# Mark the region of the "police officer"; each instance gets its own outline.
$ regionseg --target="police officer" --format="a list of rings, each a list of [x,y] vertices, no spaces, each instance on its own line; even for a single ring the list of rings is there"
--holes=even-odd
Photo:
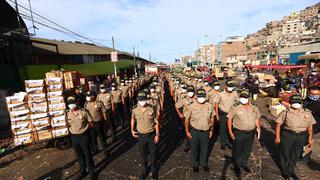
[[[138,99],[138,105],[134,108],[132,112],[131,127],[131,132],[133,137],[138,138],[139,151],[143,166],[143,170],[139,178],[144,180],[147,176],[148,170],[147,172],[148,162],[148,154],[150,154],[152,179],[157,179],[158,177],[157,173],[156,156],[156,144],[158,144],[160,135],[159,124],[156,117],[156,113],[153,107],[147,104],[147,93],[143,91],[139,91],[137,99]]]
[[[283,177],[288,180],[290,176],[295,179],[300,179],[294,170],[296,163],[299,159],[303,152],[303,149],[305,145],[306,139],[308,139],[308,146],[312,147],[313,144],[312,139],[312,127],[316,122],[312,115],[310,111],[302,108],[302,98],[298,95],[292,95],[289,100],[291,107],[287,110],[281,113],[276,120],[276,124],[275,129],[276,135],[275,142],[278,146],[280,143],[280,163]],[[283,129],[280,128],[283,124]]]
[[[240,175],[240,168],[243,168],[246,172],[251,173],[251,169],[248,166],[248,160],[251,153],[252,148],[256,131],[259,139],[260,137],[260,113],[258,107],[249,102],[250,94],[249,90],[243,90],[240,94],[240,104],[234,107],[227,115],[228,119],[228,129],[230,136],[233,141],[232,154],[235,166],[236,175]]]
[[[304,104],[304,108],[310,110],[317,123],[313,127],[313,132],[316,133],[320,131],[320,87],[318,86],[313,86],[309,88],[308,97],[305,99]]]
[[[215,97],[219,94],[220,90],[220,85],[218,81],[216,81],[212,83],[212,90],[209,91],[208,94],[207,93],[209,103],[213,104],[214,106],[214,101]]]
[[[115,124],[114,119],[112,116],[112,109],[113,105],[112,100],[112,95],[109,88],[108,91],[104,84],[100,85],[100,94],[98,94],[97,99],[97,100],[102,102],[103,103],[106,110],[106,120],[109,124],[109,127],[111,131],[112,135],[112,142],[116,140],[116,128]],[[106,134],[107,136],[107,131]]]
[[[158,120],[159,123],[160,121],[160,115],[161,109],[159,99],[160,101],[160,99],[159,95],[155,92],[155,87],[154,85],[150,85],[148,93],[149,93],[148,104],[152,105],[154,107],[156,114],[156,116]]]
[[[120,126],[123,128],[124,122],[123,115],[122,117],[122,112],[123,112],[121,108],[124,103],[124,99],[122,95],[122,91],[116,88],[118,87],[113,83],[111,86],[112,92],[111,91],[112,96],[112,100],[113,106],[112,113],[113,111],[115,121],[117,125],[117,127]]]
[[[215,110],[217,121],[220,122],[219,129],[220,141],[221,149],[224,150],[226,145],[227,146],[231,149],[231,144],[229,134],[227,131],[227,115],[230,111],[233,106],[237,103],[239,98],[237,93],[235,90],[235,82],[229,81],[225,84],[227,85],[224,91],[219,93],[215,98],[214,100],[215,106]]]
[[[122,95],[124,100],[123,109],[124,117],[127,121],[128,117],[126,116],[128,116],[130,108],[129,107],[129,97],[131,97],[131,93],[129,87],[125,82],[124,80],[121,80],[121,84],[119,89],[122,91]]]
[[[178,114],[182,121],[182,125],[184,128],[185,130],[185,115],[186,117],[188,110],[189,112],[189,106],[196,101],[195,96],[195,91],[193,86],[187,86],[185,90],[186,90],[186,93],[181,94],[179,100],[175,105],[176,110]],[[188,152],[190,148],[190,141],[187,137],[186,139],[184,150],[184,152]]]
[[[198,89],[197,92],[197,103],[192,103],[189,107],[189,111],[187,111],[185,123],[186,132],[186,136],[191,140],[191,151],[193,170],[195,172],[199,172],[199,164],[205,170],[203,171],[209,172],[210,170],[208,166],[208,155],[209,139],[213,136],[214,118],[215,113],[213,109],[212,105],[206,102],[206,93],[204,89]]]
[[[75,93],[74,97],[77,104],[80,108],[83,108],[86,101],[86,98],[84,94],[83,93],[83,88],[81,86],[77,86],[75,89]]]
[[[87,92],[86,97],[87,102],[85,103],[84,107],[85,109],[92,118],[93,124],[93,126],[90,132],[90,137],[93,154],[97,154],[98,153],[98,149],[97,136],[98,136],[102,145],[105,156],[107,156],[108,155],[107,148],[105,132],[105,122],[107,119],[106,111],[105,107],[101,101],[97,101],[96,98],[96,94],[92,92]]]
[[[77,105],[74,97],[70,96],[67,100],[69,110],[67,113],[67,122],[69,131],[71,135],[71,139],[73,148],[75,152],[80,166],[80,170],[79,174],[76,179],[81,179],[85,177],[86,175],[86,169],[87,167],[89,172],[91,180],[92,179],[96,179],[96,177],[94,169],[94,163],[91,152],[90,148],[90,144],[89,133],[88,133],[90,125],[93,126],[93,122],[90,115],[85,111],[79,109],[79,106]]]

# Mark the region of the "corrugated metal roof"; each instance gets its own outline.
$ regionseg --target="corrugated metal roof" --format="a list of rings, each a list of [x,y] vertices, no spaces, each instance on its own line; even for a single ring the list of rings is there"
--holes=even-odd
[[[40,42],[54,44],[58,45],[58,50],[60,54],[69,55],[110,55],[113,50],[112,48],[106,47],[97,46],[92,44],[88,44],[75,42],[63,41],[54,40],[39,38],[32,38],[33,42],[32,43],[35,47],[56,53],[56,47],[53,45],[43,44],[38,42]],[[119,54],[124,54],[129,56],[133,56],[129,53],[128,53],[116,50]]]

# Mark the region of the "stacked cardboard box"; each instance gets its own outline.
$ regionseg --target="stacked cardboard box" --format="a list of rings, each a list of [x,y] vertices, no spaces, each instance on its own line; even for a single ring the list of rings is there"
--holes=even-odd
[[[76,71],[67,71],[69,72],[64,72],[63,79],[64,77],[65,88],[68,90],[72,89],[79,85],[80,85],[80,74]]]
[[[45,83],[43,79],[39,79],[41,80],[26,80],[25,83],[26,91],[28,95],[28,106],[30,110],[30,117],[32,125],[33,132],[33,136],[35,141],[43,140],[52,138],[49,115],[48,114],[48,104],[47,100],[46,95]]]
[[[50,78],[46,78],[47,90],[48,105],[49,109],[49,113],[51,121],[52,133],[53,137],[57,137],[66,135],[68,134],[68,130],[66,122],[66,107],[63,95],[63,78],[61,77],[54,77]]]
[[[27,94],[24,92],[20,92],[22,93],[17,93],[12,96],[10,96],[6,97],[6,101],[8,110],[10,115],[11,124],[11,128],[14,136],[14,143],[17,147],[19,145],[32,143],[34,141],[32,131],[32,126],[29,114],[30,111],[27,104],[27,97],[26,99]]]

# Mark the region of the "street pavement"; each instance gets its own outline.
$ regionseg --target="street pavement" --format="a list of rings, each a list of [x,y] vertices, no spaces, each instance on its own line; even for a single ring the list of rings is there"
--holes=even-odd
[[[233,165],[231,157],[231,149],[221,150],[217,133],[211,141],[209,160],[210,173],[206,173],[201,169],[199,173],[193,173],[192,169],[190,152],[186,154],[183,150],[184,136],[180,125],[181,121],[175,111],[173,102],[166,90],[165,104],[165,108],[161,124],[161,140],[158,147],[159,179],[168,180],[195,180],[218,179],[237,179],[233,170]],[[60,179],[75,179],[79,169],[73,149],[61,150],[55,149],[49,144],[38,144],[15,152],[0,158],[0,179],[10,180],[25,179],[43,179],[47,180]],[[102,151],[93,158],[99,174],[99,179],[116,180],[138,179],[142,168],[139,158],[137,145],[137,141],[131,137],[129,122],[127,122],[127,128],[119,131],[119,140],[112,144],[108,143],[108,147],[111,153],[110,157],[105,159]],[[274,118],[268,111],[267,103],[269,99],[260,97],[257,102],[262,115],[261,119],[262,133],[260,140],[255,140],[253,151],[250,157],[249,164],[253,171],[252,173],[241,173],[241,179],[255,180],[259,179],[272,180],[282,179],[279,167],[278,148],[274,143],[274,135],[273,124]],[[296,170],[303,180],[317,180],[320,176],[320,136],[318,133],[314,138],[315,142],[312,157],[313,161],[309,162],[299,162]]]

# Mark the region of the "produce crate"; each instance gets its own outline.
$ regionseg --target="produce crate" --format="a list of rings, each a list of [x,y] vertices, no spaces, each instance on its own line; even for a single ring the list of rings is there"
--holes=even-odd
[[[42,79],[38,80],[25,80],[25,87],[28,88],[45,87],[44,86],[44,80]]]
[[[64,127],[60,128],[57,128],[52,130],[53,137],[58,137],[65,136],[69,134],[69,132],[68,128]]]
[[[25,134],[14,136],[14,142],[15,146],[23,145],[25,144],[29,144],[33,142],[34,141],[33,136],[33,134],[32,133],[28,133],[26,134]]]
[[[33,133],[33,138],[34,136],[35,141],[39,141],[53,138],[52,134],[51,129],[49,129],[45,130],[37,131]]]

